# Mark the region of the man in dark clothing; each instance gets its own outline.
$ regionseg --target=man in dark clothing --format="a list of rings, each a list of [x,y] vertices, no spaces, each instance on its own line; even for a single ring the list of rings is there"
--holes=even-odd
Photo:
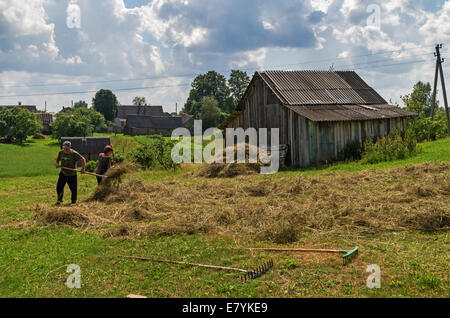
[[[85,173],[86,162],[85,158],[80,155],[77,151],[71,149],[71,144],[68,140],[63,143],[63,150],[60,151],[56,160],[56,168],[62,168],[58,178],[57,187],[57,195],[58,197],[56,205],[60,205],[63,200],[64,188],[66,183],[68,184],[71,191],[71,198],[72,204],[75,204],[77,200],[77,172],[68,170],[63,168],[76,169],[76,164],[79,159],[82,163],[82,168],[81,173]]]
[[[113,150],[112,145],[106,145],[104,149],[104,153],[101,153],[99,156],[97,165],[96,174],[103,175],[104,175],[111,166],[111,156],[113,152]],[[99,184],[101,183],[103,178],[97,176],[98,185]]]

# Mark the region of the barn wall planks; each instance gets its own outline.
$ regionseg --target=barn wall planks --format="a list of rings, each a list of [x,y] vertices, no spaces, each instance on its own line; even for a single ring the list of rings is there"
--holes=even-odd
[[[367,138],[376,138],[387,134],[391,131],[398,130],[402,130],[404,126],[402,118],[394,118],[383,120],[350,121],[332,122],[313,122],[297,114],[288,109],[287,124],[287,138],[290,149],[289,164],[293,166],[306,166],[317,163],[330,162],[339,159],[347,144],[355,140],[360,141],[364,141],[363,135]]]

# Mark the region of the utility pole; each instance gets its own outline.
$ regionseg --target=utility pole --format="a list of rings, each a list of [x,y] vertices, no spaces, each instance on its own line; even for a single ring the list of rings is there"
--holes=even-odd
[[[177,106],[177,102],[176,105],[176,113],[178,116]]]
[[[435,56],[437,57],[436,64],[435,78],[433,94],[432,99],[432,119],[434,116],[434,112],[436,96],[436,92],[438,76],[438,69],[441,80],[442,90],[447,121],[447,127],[449,136],[450,134],[450,117],[448,108],[448,104],[446,91],[444,75],[443,71],[442,64],[444,60],[440,55],[440,49],[442,48],[442,44],[438,44],[437,46],[436,44],[436,51]]]

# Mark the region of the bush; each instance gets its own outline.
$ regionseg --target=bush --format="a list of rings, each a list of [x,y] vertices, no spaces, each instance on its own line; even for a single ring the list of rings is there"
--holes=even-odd
[[[363,145],[362,162],[371,164],[386,161],[390,161],[400,159],[404,159],[415,155],[418,151],[418,147],[416,139],[412,137],[406,132],[395,132],[376,140],[376,142],[370,141],[365,141]]]
[[[28,137],[36,134],[40,132],[41,127],[40,123],[36,119],[35,115],[26,109],[18,107],[15,107],[10,109],[2,109],[0,112],[0,137],[4,139],[5,142],[10,143],[23,143]]]
[[[410,120],[407,125],[407,133],[415,138],[419,142],[427,140],[434,140],[438,139],[443,138],[447,135],[447,125],[444,111],[439,111],[436,115],[435,119],[433,120],[429,117],[422,116]]]
[[[339,159],[342,160],[360,160],[362,156],[363,150],[363,143],[362,143],[358,140],[353,140],[345,145],[344,149],[339,153]]]
[[[95,172],[95,171],[97,167],[97,161],[90,161],[86,163],[86,170],[90,172]]]
[[[127,154],[127,158],[131,161],[137,163],[146,168],[161,167],[167,170],[177,168],[179,164],[174,163],[171,157],[171,151],[175,144],[175,142],[158,135],[153,136],[148,136],[143,138],[139,138],[135,139],[141,144],[139,146],[133,149]]]

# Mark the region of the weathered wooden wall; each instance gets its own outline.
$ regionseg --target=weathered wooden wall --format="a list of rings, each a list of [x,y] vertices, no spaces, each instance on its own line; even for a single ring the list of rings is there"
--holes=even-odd
[[[313,122],[299,115],[288,109],[288,118],[287,122],[288,128],[288,136],[290,151],[289,164],[295,166],[306,166],[317,163],[330,162],[339,159],[347,144],[353,141],[363,141],[370,138],[379,137],[388,134],[392,131],[404,129],[404,119],[400,118],[396,118],[377,120],[351,121],[329,122]]]

